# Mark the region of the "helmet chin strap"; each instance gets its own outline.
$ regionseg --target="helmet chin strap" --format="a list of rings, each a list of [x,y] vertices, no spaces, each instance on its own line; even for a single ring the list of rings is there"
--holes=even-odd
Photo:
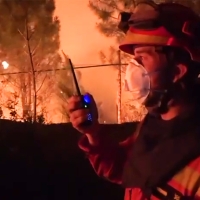
[[[169,108],[168,106],[169,102],[170,101],[172,96],[171,95],[169,91],[170,90],[163,90],[163,92],[159,91],[161,92],[156,91],[157,94],[155,95],[158,96],[154,99],[153,100],[155,93],[156,92],[153,92],[152,97],[147,98],[145,102],[144,103],[145,107],[146,106],[150,113],[157,114],[163,114],[167,112]]]
[[[160,94],[160,99],[159,99],[156,107],[154,111],[159,114],[163,114],[167,112],[168,112],[169,108],[169,102],[172,98],[172,96],[170,90],[165,90],[164,92]]]

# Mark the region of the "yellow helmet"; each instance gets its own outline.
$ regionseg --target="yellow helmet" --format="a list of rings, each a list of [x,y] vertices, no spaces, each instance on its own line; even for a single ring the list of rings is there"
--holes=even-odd
[[[132,13],[121,13],[122,18],[118,27],[126,33],[126,35],[119,48],[126,53],[133,54],[133,47],[139,45],[154,45],[176,47],[184,49],[189,53],[193,61],[200,62],[200,19],[198,15],[189,8],[179,4],[173,3],[166,3],[156,4],[150,1],[142,1],[137,5]]]

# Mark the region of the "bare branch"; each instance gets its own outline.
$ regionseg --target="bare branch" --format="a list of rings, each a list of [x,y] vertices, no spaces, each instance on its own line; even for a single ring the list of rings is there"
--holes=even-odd
[[[25,41],[26,39],[26,38],[22,32],[18,29],[17,29],[20,34],[24,39]]]
[[[35,123],[37,119],[36,120],[37,110],[37,98],[36,83],[35,70],[33,60],[32,54],[31,52],[29,33],[27,21],[27,19],[25,19],[25,24],[26,34],[26,38],[28,39],[26,39],[28,50],[29,57],[30,61],[31,69],[32,76],[33,90],[33,122]]]
[[[24,52],[27,56],[28,54],[28,53],[25,49]]]
[[[38,93],[42,87],[47,77],[47,74],[45,74],[45,76],[40,86],[37,90],[36,93]]]
[[[32,56],[34,56],[36,51],[38,48],[40,44],[41,40],[41,38],[38,43],[34,49],[32,51]]]
[[[33,36],[34,32],[32,32],[27,39],[30,40],[31,40],[32,36]],[[28,28],[28,27],[27,26],[27,28]]]
[[[9,75],[3,77],[8,77],[5,79],[9,82],[7,83],[15,87],[20,88],[19,82],[18,84],[16,81],[9,81],[8,80],[10,77],[10,80],[12,80]]]
[[[37,71],[36,77],[41,74],[42,70],[41,71]],[[36,66],[37,69],[40,65],[41,63],[42,62],[38,62]],[[47,64],[45,65],[49,65],[50,63],[50,59]]]
[[[41,95],[37,94],[38,98],[37,105],[38,106],[42,104],[43,104],[47,105],[50,101],[51,97],[53,93],[52,92],[52,87],[51,87],[54,83],[51,81],[48,85],[47,83],[45,88],[43,84],[42,91],[45,91],[40,94]],[[42,95],[42,100],[40,100],[40,96]]]

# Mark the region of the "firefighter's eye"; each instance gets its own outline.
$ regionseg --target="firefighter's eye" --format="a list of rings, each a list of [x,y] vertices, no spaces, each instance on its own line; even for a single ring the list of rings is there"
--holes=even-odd
[[[135,59],[139,64],[143,64],[143,62],[145,59],[145,57],[140,55],[141,56],[137,56]]]

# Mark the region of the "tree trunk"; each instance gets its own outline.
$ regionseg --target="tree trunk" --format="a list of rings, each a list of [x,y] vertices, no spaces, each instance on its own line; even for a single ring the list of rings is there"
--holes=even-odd
[[[22,118],[24,119],[27,115],[28,111],[27,102],[27,88],[25,80],[25,76],[23,73],[22,76],[21,74],[19,78],[20,84],[20,90],[21,96],[22,112]]]
[[[31,74],[33,94],[33,117],[32,115],[33,119],[33,123],[36,123],[37,113],[37,99],[36,78],[34,65],[33,60],[30,44],[30,38],[28,26],[27,19],[26,20],[26,24],[25,22],[26,28],[26,41],[28,50],[29,60],[30,60]]]
[[[117,82],[118,80],[118,85],[117,100],[117,111],[118,123],[121,124],[121,70],[122,72],[121,65],[121,52],[122,51],[118,50],[118,60],[119,64],[118,71],[118,77]]]

